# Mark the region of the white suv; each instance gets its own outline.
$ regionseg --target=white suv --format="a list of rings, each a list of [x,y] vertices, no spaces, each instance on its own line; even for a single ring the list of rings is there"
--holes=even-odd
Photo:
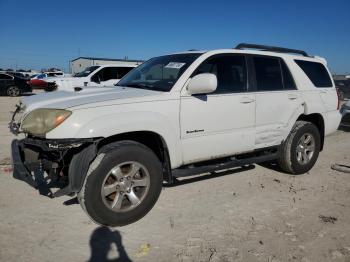
[[[101,91],[57,92],[23,98],[16,111],[23,112],[19,121],[13,120],[11,127],[14,132],[24,132],[27,138],[13,141],[12,146],[14,169],[14,177],[25,181],[35,187],[45,186],[45,179],[62,182],[66,186],[55,192],[54,196],[77,193],[79,202],[91,219],[100,224],[112,226],[126,225],[140,219],[152,208],[159,196],[163,183],[173,183],[175,178],[193,175],[255,163],[276,160],[283,171],[293,174],[303,174],[313,167],[324,144],[325,136],[337,130],[341,118],[337,93],[324,59],[310,56],[302,51],[273,47],[242,44],[233,49],[185,52],[152,58],[125,76],[114,89]]]

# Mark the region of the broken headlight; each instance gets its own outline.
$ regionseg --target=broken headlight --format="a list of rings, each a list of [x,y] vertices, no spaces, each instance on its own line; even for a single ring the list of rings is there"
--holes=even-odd
[[[21,129],[25,132],[35,135],[39,135],[40,136],[44,135],[48,132],[55,128],[71,115],[71,111],[60,109],[36,109],[29,113],[24,119],[21,125]]]

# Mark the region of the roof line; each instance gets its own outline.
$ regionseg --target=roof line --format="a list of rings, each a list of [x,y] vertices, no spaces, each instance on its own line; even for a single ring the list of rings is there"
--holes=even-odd
[[[145,60],[137,60],[121,59],[117,59],[107,58],[91,57],[85,57],[81,56],[77,58],[71,60],[71,62],[75,61],[79,59],[83,59],[96,60],[113,61],[119,61],[123,62],[121,61],[130,62],[142,62]]]

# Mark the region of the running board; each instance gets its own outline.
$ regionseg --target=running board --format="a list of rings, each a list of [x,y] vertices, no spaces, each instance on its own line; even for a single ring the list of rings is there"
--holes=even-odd
[[[257,163],[265,162],[277,159],[277,153],[271,153],[267,154],[245,158],[238,159],[233,157],[229,158],[225,158],[222,162],[217,162],[213,164],[208,164],[208,161],[201,165],[195,164],[197,165],[190,165],[172,170],[173,177],[183,177],[196,175],[215,171],[233,168],[252,164]]]

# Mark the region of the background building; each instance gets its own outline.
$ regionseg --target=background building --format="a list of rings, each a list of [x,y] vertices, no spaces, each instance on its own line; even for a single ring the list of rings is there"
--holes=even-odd
[[[73,74],[83,71],[86,67],[95,65],[99,65],[114,64],[123,66],[124,65],[138,65],[142,63],[144,61],[140,60],[136,60],[120,59],[99,58],[94,57],[79,57],[70,61],[70,73]]]

